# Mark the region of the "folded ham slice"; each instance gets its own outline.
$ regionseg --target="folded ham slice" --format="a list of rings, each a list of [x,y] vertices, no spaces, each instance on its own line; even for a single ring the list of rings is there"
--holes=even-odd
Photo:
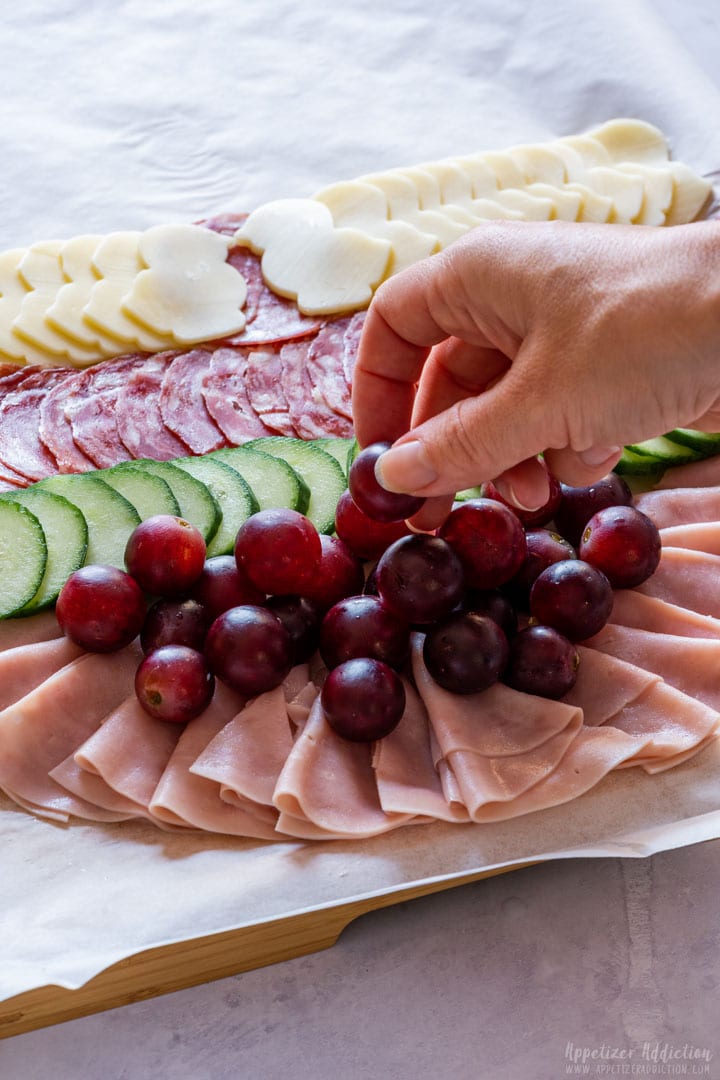
[[[611,620],[613,624],[637,628],[659,633],[666,633],[688,637],[720,638],[720,619],[716,619],[652,596],[648,596],[634,589],[616,590]]]
[[[720,455],[705,460],[667,470],[655,488],[660,489],[702,487],[712,487],[720,485]]]
[[[54,611],[50,611],[27,617],[0,620],[0,653],[8,649],[12,649],[25,645],[30,645],[59,638],[63,636]]]
[[[580,662],[575,685],[563,698],[564,703],[574,705],[582,710],[585,726],[596,726],[611,722],[629,705],[638,699],[652,686],[661,681],[660,676],[610,655],[579,645]]]
[[[35,688],[57,671],[82,655],[83,650],[64,636],[44,641],[17,646],[0,652],[0,710],[5,709]]]
[[[654,490],[636,495],[634,501],[636,508],[651,518],[659,529],[667,528],[690,523],[720,521],[720,486],[704,487],[677,488]]]
[[[699,551],[714,555],[720,556],[720,522],[711,521],[671,526],[660,530],[660,536],[663,547],[682,548]]]
[[[638,588],[640,592],[715,618],[720,616],[720,556],[680,548],[664,547],[659,564],[654,574]]]

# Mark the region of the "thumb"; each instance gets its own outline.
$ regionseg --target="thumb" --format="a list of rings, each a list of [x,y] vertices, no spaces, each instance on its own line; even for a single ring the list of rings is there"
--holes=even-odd
[[[549,430],[542,395],[533,393],[518,376],[517,369],[513,367],[490,389],[475,397],[463,399],[403,435],[377,462],[376,470],[380,483],[389,490],[428,497],[448,494],[489,481],[542,452],[547,445],[564,445],[558,431]],[[550,418],[553,427],[558,427],[559,409]]]

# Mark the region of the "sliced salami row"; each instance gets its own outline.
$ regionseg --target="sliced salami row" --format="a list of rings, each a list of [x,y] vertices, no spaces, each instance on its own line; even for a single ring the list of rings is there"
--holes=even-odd
[[[80,472],[142,457],[164,460],[241,444],[257,437],[279,434],[302,438],[351,436],[350,381],[362,323],[362,315],[305,327],[279,322],[277,313],[267,316],[266,339],[259,343],[223,342],[186,351],[124,356],[80,371],[66,368],[21,368],[0,374],[0,485],[6,488],[20,487],[58,472]],[[264,318],[269,306],[263,299],[256,318]],[[283,325],[291,338],[282,340]]]

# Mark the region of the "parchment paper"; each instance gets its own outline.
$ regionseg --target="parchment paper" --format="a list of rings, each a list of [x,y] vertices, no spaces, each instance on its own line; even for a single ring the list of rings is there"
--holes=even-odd
[[[669,135],[675,155],[705,173],[720,168],[720,88],[717,77],[720,34],[716,4],[627,0],[520,0],[431,3],[427,0],[255,2],[129,0],[117,3],[25,0],[0,27],[0,191],[0,248],[81,233],[196,219],[222,210],[248,210],[270,198],[311,194],[327,183],[379,168],[576,132],[615,116],[634,115],[656,123]],[[0,800],[0,999],[49,983],[75,988],[113,962],[148,947],[391,891],[399,886],[537,858],[595,855],[639,856],[720,835],[720,748],[716,745],[688,764],[654,779],[632,769],[612,776],[594,792],[564,807],[496,826],[419,826],[363,843],[257,845],[204,835],[163,834],[143,824],[57,827],[37,820]]]

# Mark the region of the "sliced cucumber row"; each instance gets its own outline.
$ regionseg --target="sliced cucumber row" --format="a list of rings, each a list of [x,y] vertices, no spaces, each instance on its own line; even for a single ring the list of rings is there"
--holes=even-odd
[[[720,453],[720,434],[711,434],[689,429],[673,429],[669,434],[626,446],[615,471],[622,474],[650,477],[660,475],[665,469],[691,463]]]
[[[241,524],[260,508],[289,507],[307,515],[321,532],[333,533],[336,505],[346,486],[346,472],[357,450],[354,439],[327,439],[310,442],[281,437],[268,437],[237,448],[225,448],[200,457],[187,457],[167,462],[139,459],[89,473],[55,475],[24,490],[0,495],[0,566],[6,586],[0,600],[0,618],[35,612],[52,605],[68,576],[86,562],[124,568],[124,553],[129,536],[141,520],[158,513],[178,515],[195,524],[204,536],[209,556],[231,553]]]

